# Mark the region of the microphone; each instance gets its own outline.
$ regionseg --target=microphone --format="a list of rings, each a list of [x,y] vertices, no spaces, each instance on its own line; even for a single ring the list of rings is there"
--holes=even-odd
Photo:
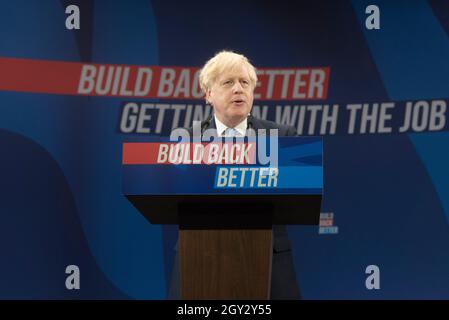
[[[258,134],[256,134],[256,130],[254,128],[253,121],[253,117],[251,113],[249,113],[247,117],[247,125],[246,136],[249,137],[254,137]]]
[[[251,113],[249,113],[247,117],[247,130],[249,129],[253,129],[253,117]]]
[[[211,124],[213,117],[213,113],[211,113],[207,119],[202,123],[201,130],[201,135],[203,134],[204,130],[206,130]]]

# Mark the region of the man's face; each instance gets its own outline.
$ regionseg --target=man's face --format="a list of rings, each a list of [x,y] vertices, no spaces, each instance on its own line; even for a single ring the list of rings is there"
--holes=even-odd
[[[212,87],[206,91],[206,100],[211,104],[218,119],[226,125],[232,127],[244,120],[252,108],[253,100],[253,92],[254,88],[251,84],[248,72],[245,67],[241,66],[230,71],[227,71],[218,77]]]

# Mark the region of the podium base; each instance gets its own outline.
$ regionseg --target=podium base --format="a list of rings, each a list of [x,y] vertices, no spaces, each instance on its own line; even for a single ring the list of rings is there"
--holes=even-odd
[[[260,300],[269,299],[270,293],[272,252],[272,227],[264,229],[236,230],[203,230],[181,229],[179,234],[181,277],[181,293],[182,299],[255,299]]]

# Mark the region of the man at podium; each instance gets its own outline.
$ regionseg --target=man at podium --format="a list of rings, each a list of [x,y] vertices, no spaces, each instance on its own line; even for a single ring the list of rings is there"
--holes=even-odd
[[[228,137],[232,136],[245,137],[251,129],[257,134],[259,129],[269,132],[269,129],[278,129],[278,136],[293,136],[297,134],[294,127],[279,125],[274,122],[256,119],[250,115],[253,104],[254,92],[257,81],[256,71],[254,67],[245,56],[229,51],[222,51],[217,54],[206,63],[200,73],[199,79],[201,88],[205,94],[205,99],[213,108],[213,114],[201,124],[201,135],[206,130],[216,130],[217,137]],[[294,268],[290,243],[286,227],[282,225],[274,225],[273,230],[273,248],[270,299],[299,299],[300,295]],[[169,295],[170,299],[180,299],[180,286],[179,253],[175,259],[174,270]]]

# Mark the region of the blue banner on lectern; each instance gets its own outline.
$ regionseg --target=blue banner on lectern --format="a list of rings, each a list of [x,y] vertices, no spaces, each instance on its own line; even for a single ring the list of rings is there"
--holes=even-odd
[[[185,143],[177,143],[164,138],[155,137],[136,142],[124,142],[123,147],[123,192],[127,195],[159,195],[180,194],[187,195],[222,194],[321,194],[323,186],[323,164],[322,160],[323,150],[322,138],[316,137],[311,138],[295,137],[269,138],[265,137],[238,142]]]

